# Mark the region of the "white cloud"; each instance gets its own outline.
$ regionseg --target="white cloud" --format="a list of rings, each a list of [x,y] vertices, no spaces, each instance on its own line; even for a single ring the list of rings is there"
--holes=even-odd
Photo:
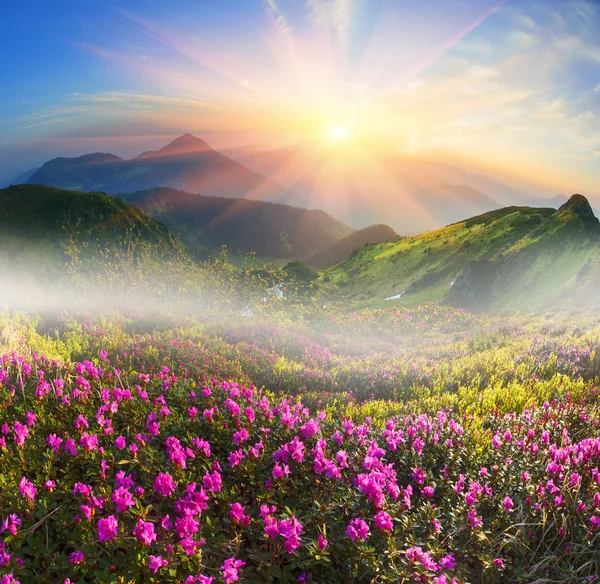
[[[267,10],[269,14],[277,26],[281,29],[285,31],[290,31],[291,28],[284,14],[280,8],[276,0],[266,0],[266,4]]]
[[[352,14],[352,0],[306,0],[314,20],[319,25],[327,25],[331,26],[341,35],[346,35],[350,27]]]

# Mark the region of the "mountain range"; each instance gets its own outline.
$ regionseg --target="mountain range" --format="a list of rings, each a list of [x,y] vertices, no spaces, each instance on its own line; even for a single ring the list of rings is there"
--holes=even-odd
[[[245,198],[268,201],[288,200],[292,198],[283,187],[272,180],[256,173],[210,147],[205,141],[186,133],[159,150],[145,152],[131,159],[124,159],[110,153],[94,153],[72,158],[55,158],[42,165],[25,181],[29,184],[39,184],[83,192],[100,191],[110,194],[127,193],[162,186],[215,196],[234,198]]]
[[[48,161],[38,168],[16,177],[15,181],[86,192],[101,191],[110,194],[122,194],[159,187],[166,187],[209,196],[274,202],[310,209],[321,209],[356,229],[379,223],[389,224],[399,233],[410,234],[434,228],[507,205],[544,205],[543,201],[533,193],[520,190],[481,174],[469,172],[457,166],[422,160],[378,150],[367,144],[346,155],[318,144],[302,147],[261,150],[240,150],[234,153],[235,159],[211,148],[206,141],[186,133],[157,151],[146,151],[128,160],[109,153],[93,153],[71,158],[60,157]]]

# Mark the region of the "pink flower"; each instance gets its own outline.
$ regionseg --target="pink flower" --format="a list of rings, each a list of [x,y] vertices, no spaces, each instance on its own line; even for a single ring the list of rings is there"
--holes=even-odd
[[[218,471],[215,470],[212,474],[207,471],[203,478],[203,482],[204,488],[212,492],[216,493],[221,491],[222,484],[222,480],[221,476]]]
[[[122,513],[126,511],[131,507],[135,506],[135,502],[131,493],[124,487],[119,487],[113,491],[112,495],[112,499],[116,506],[116,510],[118,513]]]
[[[133,531],[133,534],[139,542],[145,546],[149,546],[156,540],[157,536],[154,530],[154,524],[140,519],[137,524]]]
[[[164,566],[168,565],[168,561],[164,559],[159,555],[155,556],[153,555],[149,555],[148,560],[148,568],[153,571],[154,575],[160,569]]]
[[[243,452],[240,448],[239,450],[231,452],[228,458],[228,461],[231,467],[239,466],[244,458],[244,456]]]
[[[175,491],[177,484],[173,479],[171,475],[167,473],[159,473],[156,478],[154,482],[153,489],[156,493],[163,497],[167,497],[172,495]]]
[[[511,498],[507,496],[503,499],[503,505],[505,512],[509,512],[514,506],[514,504]]]
[[[21,496],[30,500],[34,501],[36,496],[37,490],[33,483],[29,481],[26,477],[22,477],[22,478],[19,484],[19,488]]]
[[[220,568],[221,572],[226,584],[231,584],[231,583],[239,580],[239,576],[238,572],[239,568],[243,567],[246,563],[240,560],[231,558],[226,560]]]
[[[391,516],[387,512],[381,511],[375,515],[374,519],[374,523],[375,527],[383,531],[390,531],[393,529],[393,525]]]
[[[359,518],[353,518],[347,528],[346,533],[351,540],[354,541],[358,538],[363,540],[367,539],[369,534],[369,530],[368,526],[365,521]]]
[[[422,468],[418,468],[413,471],[412,476],[413,480],[419,485],[421,485],[425,482],[426,478],[426,474],[424,470]]]
[[[235,503],[231,504],[230,515],[231,520],[235,523],[246,526],[250,525],[251,517],[245,514],[245,507],[240,504],[241,503]]]
[[[493,560],[494,567],[495,566],[499,568],[504,568],[505,566],[504,562],[502,558],[498,557]]]
[[[455,568],[456,562],[454,556],[450,554],[449,554],[445,556],[440,560],[440,566],[444,569],[448,570],[452,570]]]
[[[51,492],[56,488],[56,482],[53,480],[48,480],[45,482],[45,486],[48,491]]]
[[[100,519],[98,522],[98,540],[101,542],[110,541],[114,539],[118,534],[118,521],[112,514],[106,518]]]
[[[80,564],[84,562],[84,555],[82,551],[78,549],[78,551],[71,553],[69,557],[69,562],[73,564]]]
[[[276,479],[280,479],[284,477],[285,476],[289,476],[290,472],[288,465],[283,465],[283,466],[278,463],[274,466],[272,473],[272,476]]]
[[[319,535],[317,543],[318,543],[318,546],[321,551],[325,550],[328,545],[328,543],[327,539],[324,538],[323,535]]]

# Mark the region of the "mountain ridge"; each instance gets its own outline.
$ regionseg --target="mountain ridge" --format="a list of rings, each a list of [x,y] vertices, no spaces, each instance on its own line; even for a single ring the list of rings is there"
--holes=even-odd
[[[316,251],[328,246],[353,232],[351,228],[321,210],[309,210],[281,204],[247,199],[234,199],[206,196],[168,188],[157,188],[118,195],[123,199],[135,205],[180,235],[182,242],[189,250],[196,252],[205,248],[217,250],[225,244],[231,252],[245,254],[252,252],[267,258],[290,258],[303,259]]]
[[[548,306],[574,289],[580,272],[586,264],[600,259],[600,225],[584,196],[575,195],[559,209],[519,206],[507,207],[451,224],[443,228],[393,242],[364,247],[348,260],[328,271],[330,279],[353,298],[369,305],[389,305],[387,298],[400,305],[413,305],[428,301],[437,301],[477,310],[521,310],[533,307]]]

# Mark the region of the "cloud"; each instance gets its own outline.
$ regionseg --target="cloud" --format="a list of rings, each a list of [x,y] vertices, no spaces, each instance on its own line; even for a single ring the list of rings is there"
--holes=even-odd
[[[94,104],[110,104],[114,106],[125,108],[151,108],[152,106],[173,107],[212,108],[217,107],[214,103],[201,99],[166,96],[159,96],[146,94],[114,92],[102,92],[93,94],[77,93],[72,95],[71,100],[76,101]]]
[[[307,0],[307,5],[317,25],[327,25],[333,27],[341,36],[345,36],[348,32],[351,24],[352,12],[352,0]]]
[[[531,17],[524,14],[519,13],[514,15],[514,19],[517,24],[528,29],[536,29],[536,23]]]
[[[291,31],[291,27],[288,22],[284,14],[280,8],[276,0],[265,0],[268,14],[270,15],[277,27],[286,32]]]

